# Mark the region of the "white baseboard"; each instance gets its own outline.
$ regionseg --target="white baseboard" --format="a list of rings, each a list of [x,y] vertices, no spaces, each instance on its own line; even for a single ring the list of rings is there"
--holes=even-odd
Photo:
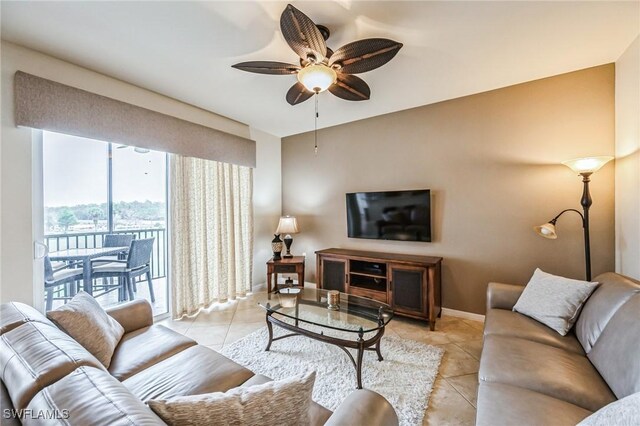
[[[449,316],[484,322],[485,318],[484,315],[461,311],[448,308],[442,308],[442,315]]]

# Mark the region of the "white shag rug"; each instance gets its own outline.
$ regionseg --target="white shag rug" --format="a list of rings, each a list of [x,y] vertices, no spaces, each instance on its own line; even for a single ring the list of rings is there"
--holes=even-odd
[[[268,340],[267,326],[222,349],[221,353],[256,373],[275,379],[280,379],[312,370],[316,370],[316,379],[313,395],[314,401],[333,411],[356,387],[356,374],[354,366],[348,357],[340,348],[302,336],[294,336],[273,342],[269,352],[264,351]],[[381,350],[384,361],[378,362],[375,351],[365,351],[362,369],[363,387],[374,391],[382,395],[391,403],[399,417],[400,425],[405,426],[421,425],[427,408],[428,402],[444,351],[443,349],[422,343],[391,336],[384,336],[381,342]],[[274,325],[274,337],[290,333]],[[355,358],[356,351],[350,350]]]

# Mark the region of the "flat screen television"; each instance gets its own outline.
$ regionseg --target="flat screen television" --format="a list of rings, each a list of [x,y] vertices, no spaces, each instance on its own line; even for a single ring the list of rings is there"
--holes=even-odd
[[[353,238],[431,242],[431,209],[430,190],[409,190],[405,191],[369,192],[346,193],[348,237]]]

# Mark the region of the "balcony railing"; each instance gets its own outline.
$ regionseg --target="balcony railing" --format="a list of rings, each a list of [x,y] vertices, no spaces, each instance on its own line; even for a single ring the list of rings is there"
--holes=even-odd
[[[162,228],[151,228],[149,229],[133,229],[110,232],[113,234],[134,234],[136,239],[155,238],[152,254],[151,265],[152,279],[165,277],[167,272],[167,240],[166,229]],[[62,234],[50,234],[44,236],[45,243],[48,247],[50,252],[69,249],[80,248],[91,248],[102,247],[105,235],[110,233],[106,231],[99,231],[97,232],[74,233]]]

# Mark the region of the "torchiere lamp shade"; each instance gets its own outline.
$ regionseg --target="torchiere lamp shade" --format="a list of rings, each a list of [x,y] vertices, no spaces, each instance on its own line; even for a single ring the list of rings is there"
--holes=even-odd
[[[614,158],[610,156],[596,156],[594,157],[577,158],[570,160],[564,161],[561,163],[570,168],[575,172],[580,175],[588,174],[589,175],[594,173],[604,166],[607,163]]]

